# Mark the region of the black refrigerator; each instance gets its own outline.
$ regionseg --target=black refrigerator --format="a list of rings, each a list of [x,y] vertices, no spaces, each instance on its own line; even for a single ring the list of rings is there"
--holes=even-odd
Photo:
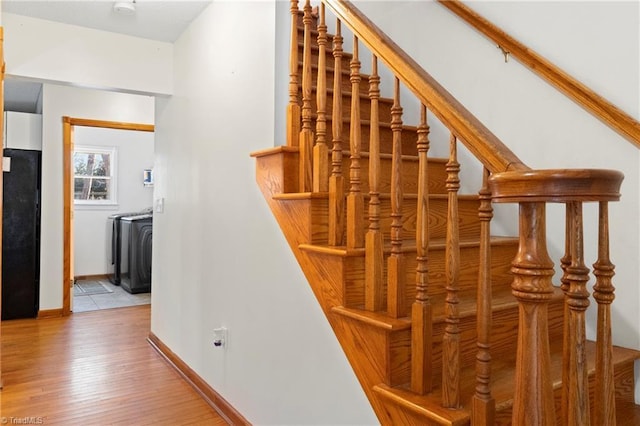
[[[9,170],[5,170],[3,174],[3,213],[2,236],[2,320],[22,318],[36,318],[39,308],[40,244],[40,200],[41,178],[41,151],[4,149],[3,156],[10,158]]]

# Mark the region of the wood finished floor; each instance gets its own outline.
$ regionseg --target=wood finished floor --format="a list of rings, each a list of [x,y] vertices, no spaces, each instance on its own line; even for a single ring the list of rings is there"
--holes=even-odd
[[[45,425],[221,425],[227,424],[160,356],[146,341],[150,328],[150,305],[75,313],[71,317],[34,320],[2,321],[2,367],[4,387],[0,394],[0,422],[11,424],[13,419],[35,418]]]

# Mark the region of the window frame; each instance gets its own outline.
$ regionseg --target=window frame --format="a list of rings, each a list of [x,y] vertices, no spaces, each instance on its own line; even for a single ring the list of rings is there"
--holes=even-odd
[[[117,189],[117,166],[118,162],[117,153],[117,147],[113,146],[102,146],[80,145],[75,145],[72,154],[72,187],[74,206],[118,206]],[[109,176],[99,176],[77,175],[75,172],[75,153],[99,154],[101,155],[108,154],[110,159],[110,172]],[[108,179],[110,182],[108,194],[111,196],[104,200],[81,200],[75,198],[75,184],[76,178],[95,178]]]

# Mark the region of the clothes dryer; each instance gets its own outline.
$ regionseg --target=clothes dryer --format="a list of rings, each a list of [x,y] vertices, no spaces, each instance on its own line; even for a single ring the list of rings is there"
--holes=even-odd
[[[127,291],[131,293],[151,292],[151,282],[153,217],[150,213],[144,215],[131,216],[121,218],[121,248],[120,271],[120,285]]]

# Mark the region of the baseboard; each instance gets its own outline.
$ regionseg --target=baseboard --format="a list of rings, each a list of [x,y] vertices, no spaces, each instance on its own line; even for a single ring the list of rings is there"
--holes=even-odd
[[[232,425],[252,425],[239,412],[211,387],[194,371],[162,342],[154,333],[150,332],[147,340],[156,351],[190,384],[215,411],[226,421]]]
[[[107,274],[96,274],[94,275],[78,275],[74,277],[75,282],[76,281],[81,280],[93,280],[108,279],[109,275]]]
[[[63,309],[61,308],[56,308],[58,309],[40,310],[38,312],[37,319],[42,319],[51,318],[62,317],[63,315]]]

